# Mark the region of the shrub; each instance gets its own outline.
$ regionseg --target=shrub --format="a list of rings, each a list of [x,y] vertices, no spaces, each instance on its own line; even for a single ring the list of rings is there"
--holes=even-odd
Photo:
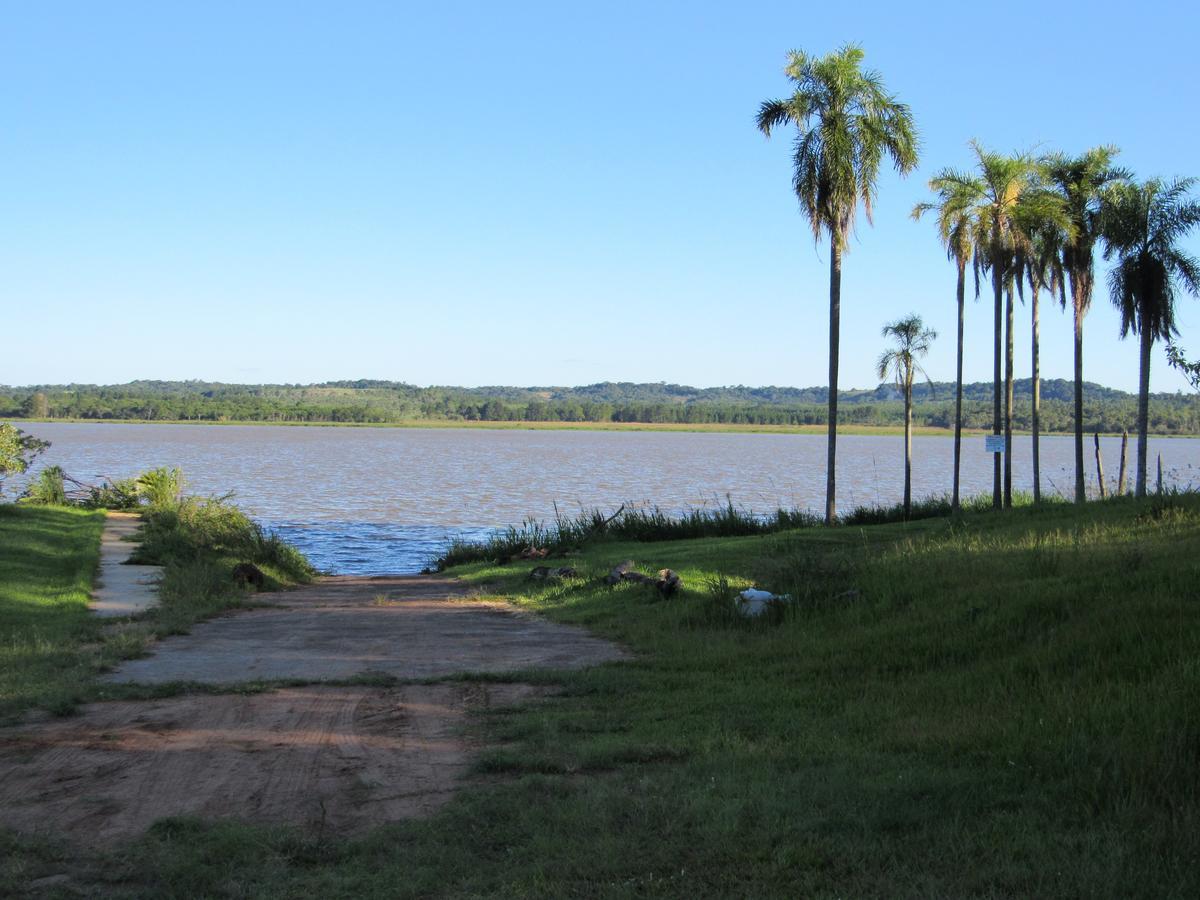
[[[58,466],[51,466],[42,470],[34,480],[27,487],[21,498],[23,502],[42,505],[67,505],[65,482],[65,474],[62,468]]]
[[[161,467],[143,472],[137,479],[137,485],[140,496],[144,498],[150,506],[166,506],[176,502],[181,498],[184,481],[182,471],[178,468]]]

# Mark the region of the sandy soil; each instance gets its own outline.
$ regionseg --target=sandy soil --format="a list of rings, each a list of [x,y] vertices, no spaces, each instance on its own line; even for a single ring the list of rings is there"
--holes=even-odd
[[[316,685],[251,695],[187,695],[152,701],[94,703],[74,717],[0,729],[0,826],[67,837],[85,845],[107,846],[138,835],[159,818],[183,815],[297,825],[330,834],[355,833],[383,823],[429,814],[450,798],[478,750],[464,727],[469,711],[480,706],[514,704],[540,695],[529,685],[456,683],[389,687]],[[337,680],[368,672],[385,672],[409,680],[465,672],[502,672],[533,667],[574,668],[627,657],[623,650],[580,629],[556,625],[501,605],[463,598],[464,588],[447,578],[329,578],[297,591],[258,597],[273,606],[243,611],[195,626],[191,634],[159,641],[152,657],[127,663],[109,680],[154,683],[181,681],[228,684],[255,679]]]
[[[113,702],[88,705],[78,717],[5,731],[0,738],[0,824],[26,832],[44,832],[90,845],[108,845],[139,835],[159,818],[182,815],[295,825],[332,834],[356,833],[380,824],[432,813],[450,798],[467,771],[475,749],[463,733],[465,715],[472,707],[510,704],[532,696],[536,689],[521,685],[446,684],[392,688],[295,688],[257,695],[186,696],[148,702]]]

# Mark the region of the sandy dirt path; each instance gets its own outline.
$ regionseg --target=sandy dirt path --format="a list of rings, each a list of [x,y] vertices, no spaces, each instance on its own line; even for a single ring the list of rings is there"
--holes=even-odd
[[[255,694],[187,694],[159,700],[93,703],[73,717],[0,729],[0,826],[64,837],[84,845],[107,846],[137,836],[159,818],[183,815],[294,825],[329,834],[355,834],[378,825],[433,812],[463,783],[478,747],[465,726],[473,709],[527,701],[545,692],[527,685],[458,682],[390,687],[315,685]],[[384,672],[409,679],[464,672],[501,672],[532,667],[574,668],[627,657],[624,651],[579,629],[560,626],[503,607],[463,598],[464,589],[451,580],[431,578],[331,578],[294,592],[260,596],[275,607],[243,611],[196,626],[191,634],[159,641],[152,657],[125,664],[112,680],[160,683],[183,679],[221,685],[261,678],[337,679],[368,672]]]

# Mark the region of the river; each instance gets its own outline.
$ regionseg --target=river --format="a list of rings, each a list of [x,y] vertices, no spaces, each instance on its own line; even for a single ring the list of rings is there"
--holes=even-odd
[[[17,422],[20,427],[52,444],[37,466],[56,464],[81,481],[129,477],[156,466],[180,466],[192,494],[235,494],[235,501],[261,522],[297,544],[323,569],[351,575],[419,571],[453,534],[477,534],[530,517],[544,519],[583,508],[615,509],[620,503],[645,503],[673,510],[724,503],[727,495],[738,505],[763,513],[781,506],[823,510],[825,482],[825,438],[821,435],[723,433],[176,425]],[[903,445],[900,436],[842,435],[838,440],[839,509],[896,502],[902,497]],[[953,443],[947,436],[914,437],[913,492],[917,498],[950,492]],[[1200,486],[1200,438],[1150,438],[1151,461],[1161,452],[1168,485]],[[1073,483],[1072,440],[1055,435],[1042,440],[1043,491],[1070,492]],[[962,479],[964,497],[990,491],[992,466],[981,435],[964,438]],[[1031,439],[1014,437],[1014,488],[1027,491],[1032,488]],[[1106,475],[1114,482],[1118,466],[1120,438],[1101,438]],[[1094,455],[1089,437],[1087,455],[1090,485],[1095,486]],[[1135,442],[1130,438],[1131,470]]]

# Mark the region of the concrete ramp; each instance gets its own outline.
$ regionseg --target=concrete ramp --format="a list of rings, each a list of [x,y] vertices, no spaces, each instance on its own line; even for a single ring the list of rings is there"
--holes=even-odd
[[[141,524],[140,517],[133,513],[108,512],[101,540],[100,568],[96,586],[93,591],[91,608],[98,616],[115,617],[135,615],[157,604],[158,600],[157,586],[161,573],[159,566],[125,564],[136,546],[130,540]]]

